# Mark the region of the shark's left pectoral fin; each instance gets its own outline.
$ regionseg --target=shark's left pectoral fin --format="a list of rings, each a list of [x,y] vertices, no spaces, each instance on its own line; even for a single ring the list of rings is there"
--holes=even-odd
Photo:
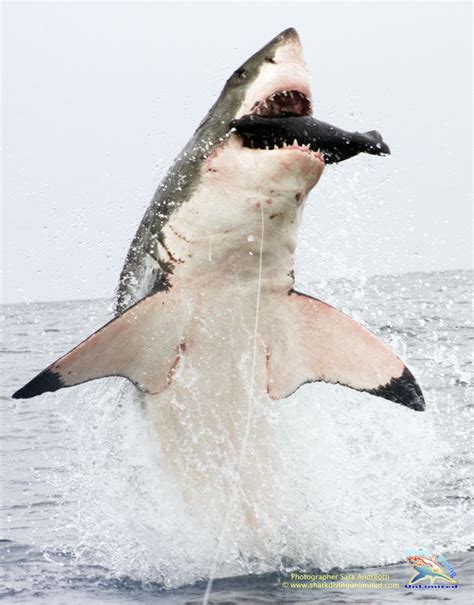
[[[305,295],[293,292],[285,298],[285,307],[270,327],[267,338],[268,360],[268,392],[273,399],[280,399],[288,396],[304,383],[318,381],[339,384],[393,401],[418,411],[424,410],[424,401],[422,393],[412,374],[395,353],[373,334],[353,320],[329,305]]]
[[[24,386],[13,394],[13,398],[24,399],[33,397],[42,393],[80,384],[95,379],[111,376],[119,376],[129,379],[141,390],[148,393],[156,393],[167,387],[178,361],[183,337],[179,330],[183,323],[179,321],[180,309],[167,293],[159,293],[143,300],[132,307],[122,315],[111,321],[40,373]]]

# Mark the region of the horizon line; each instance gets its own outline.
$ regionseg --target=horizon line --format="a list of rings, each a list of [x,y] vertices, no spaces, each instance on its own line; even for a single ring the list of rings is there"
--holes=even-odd
[[[6,302],[0,301],[0,306],[20,305],[39,304],[73,303],[98,301],[103,300],[113,300],[115,293],[113,293],[109,296],[100,296],[91,298],[87,297],[83,298],[72,298],[49,300],[30,300]],[[367,278],[396,276],[414,274],[441,273],[464,272],[474,272],[474,267],[468,268],[446,269],[420,271],[405,271],[390,273],[377,273],[366,275]],[[339,276],[324,279],[325,282],[332,281],[346,280],[359,281],[361,277]]]

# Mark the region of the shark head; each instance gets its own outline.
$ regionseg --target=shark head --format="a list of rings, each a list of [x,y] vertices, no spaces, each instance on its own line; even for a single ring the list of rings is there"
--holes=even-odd
[[[196,134],[204,144],[205,151],[200,171],[200,180],[204,181],[209,171],[223,183],[227,179],[247,191],[257,191],[269,197],[276,190],[285,192],[298,205],[319,180],[324,167],[324,159],[321,153],[292,139],[278,146],[254,148],[245,144],[242,138],[229,129],[229,125],[244,116],[257,116],[271,119],[312,116],[312,103],[308,71],[303,58],[301,42],[296,31],[291,27],[279,34],[238,68],[227,81],[220,96],[198,128]],[[243,206],[242,222],[246,223],[245,210]]]
[[[302,47],[296,30],[289,28],[278,35],[252,56],[233,73],[226,83],[222,93],[201,124],[198,130],[204,127],[209,130],[216,129],[220,135],[225,134],[229,121],[253,113],[268,116],[278,116],[283,113],[297,115],[311,115],[312,109],[308,72],[302,54]],[[218,127],[224,125],[224,129]]]

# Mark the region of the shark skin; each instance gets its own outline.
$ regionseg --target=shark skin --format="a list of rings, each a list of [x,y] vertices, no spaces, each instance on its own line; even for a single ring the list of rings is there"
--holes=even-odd
[[[312,108],[308,74],[297,32],[290,28],[276,37],[231,76],[217,101],[174,164],[155,195],[133,241],[120,278],[115,318],[18,390],[13,398],[26,398],[108,376],[124,376],[144,394],[146,412],[160,444],[163,463],[179,483],[188,503],[205,502],[208,510],[220,519],[239,473],[238,504],[248,526],[259,528],[279,507],[278,483],[270,479],[278,473],[278,456],[270,418],[274,400],[286,398],[304,383],[319,381],[347,386],[419,411],[424,409],[423,395],[413,375],[395,353],[369,331],[328,304],[294,291],[294,255],[305,198],[321,178],[325,165],[323,153],[295,140],[272,149],[250,148],[229,123],[251,114],[267,117],[311,116]],[[243,448],[248,453],[235,470]],[[325,140],[326,151],[330,151],[331,140]]]

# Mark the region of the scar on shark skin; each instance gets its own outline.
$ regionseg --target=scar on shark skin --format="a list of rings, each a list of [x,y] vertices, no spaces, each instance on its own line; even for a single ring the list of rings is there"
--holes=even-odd
[[[182,235],[176,231],[172,224],[171,226],[171,224],[168,225],[170,229],[176,236],[184,241],[189,244],[193,243],[192,242]]]
[[[179,345],[175,360],[172,364],[168,372],[167,377],[167,385],[169,386],[172,382],[174,378],[180,361],[182,356],[186,351],[186,344],[183,340]],[[152,393],[156,395],[158,393]]]

